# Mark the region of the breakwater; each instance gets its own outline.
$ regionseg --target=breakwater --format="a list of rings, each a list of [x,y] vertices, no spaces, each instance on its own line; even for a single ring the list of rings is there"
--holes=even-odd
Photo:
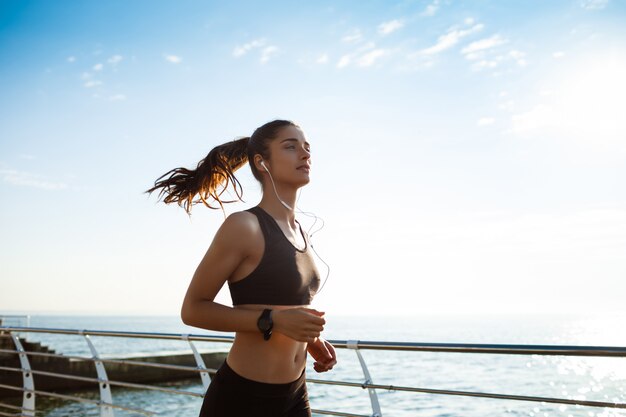
[[[57,373],[81,378],[97,378],[97,373],[94,361],[90,358],[81,359],[69,357],[52,356],[57,354],[54,350],[38,342],[30,342],[20,337],[19,339],[25,351],[34,353],[27,356],[33,372],[34,385],[36,390],[59,392],[90,388],[97,389],[97,382],[39,374],[37,372]],[[135,357],[106,358],[104,364],[109,381],[119,381],[137,383],[147,383],[164,382],[185,379],[196,378],[200,381],[199,373],[190,370],[144,366],[137,364],[109,362],[107,360],[123,360],[127,361],[192,367],[198,368],[193,354],[170,354]],[[6,370],[0,369],[0,385],[6,385],[13,386],[21,390],[23,383],[20,361],[13,340],[9,334],[3,332],[0,336],[0,367],[7,368],[12,368],[16,370]],[[212,369],[217,369],[227,356],[227,352],[200,353],[211,378],[213,374]],[[0,398],[21,396],[22,392],[17,390],[0,388]]]

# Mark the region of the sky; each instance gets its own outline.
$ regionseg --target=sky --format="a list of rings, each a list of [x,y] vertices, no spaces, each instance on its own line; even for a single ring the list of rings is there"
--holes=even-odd
[[[311,305],[328,313],[348,315],[489,314],[526,313],[626,313],[626,122],[623,115],[626,104],[626,3],[617,0],[495,1],[428,0],[315,2],[1,1],[0,11],[0,313],[177,315],[194,272],[225,214],[196,205],[191,216],[144,193],[160,175],[178,166],[193,167],[216,145],[251,134],[256,127],[276,118],[292,120],[301,126],[312,148],[311,183],[302,189],[297,207],[323,219],[325,227],[311,236],[324,286]],[[246,165],[237,174],[244,186],[244,203],[228,204],[226,215],[258,204],[261,190]],[[230,305],[229,289],[224,285],[215,301]],[[297,214],[304,225],[312,226],[311,218]]]

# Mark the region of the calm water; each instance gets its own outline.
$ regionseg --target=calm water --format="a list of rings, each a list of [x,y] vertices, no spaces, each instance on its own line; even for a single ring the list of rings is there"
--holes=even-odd
[[[366,360],[373,382],[389,385],[582,399],[626,403],[626,359],[561,357],[557,356],[515,356],[480,354],[365,351],[361,353]],[[535,315],[380,317],[339,317],[327,313],[324,338],[341,340],[350,339],[387,341],[589,345],[604,346],[626,346],[626,316],[622,315]],[[411,416],[439,417],[450,416],[533,416],[593,417],[626,416],[626,410],[592,408],[518,401],[384,391],[377,391],[384,416],[406,417]],[[37,327],[226,335],[183,325],[177,317],[66,316],[32,316],[30,326]],[[113,388],[114,403],[130,405],[158,412],[165,416],[196,416],[202,399],[144,391]],[[309,397],[313,408],[371,415],[371,408],[367,391],[360,388],[338,387],[308,383]],[[191,352],[184,342],[91,337],[102,356],[125,356],[166,352]],[[306,370],[308,378],[363,382],[364,378],[355,352],[338,349],[338,364],[331,372],[316,374],[310,359]],[[99,416],[99,411],[93,406],[37,397],[38,409],[46,409],[45,416]],[[61,353],[90,356],[85,340],[74,336],[30,334],[28,340],[40,341]],[[162,384],[188,391],[203,392],[199,380]],[[229,345],[217,343],[196,343],[201,350],[228,350]],[[97,392],[82,392],[75,394],[98,400]],[[116,410],[116,416],[137,415]]]

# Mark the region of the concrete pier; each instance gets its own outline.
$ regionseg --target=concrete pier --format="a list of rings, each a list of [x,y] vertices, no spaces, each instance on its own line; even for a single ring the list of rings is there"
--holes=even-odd
[[[164,382],[183,379],[197,379],[200,383],[200,375],[196,372],[105,362],[104,364],[109,380],[114,381],[142,383]],[[35,370],[58,373],[83,377],[97,378],[94,362],[74,359],[28,355],[31,369]],[[36,390],[60,392],[70,390],[89,388],[98,389],[97,383],[49,376],[33,373],[34,382]],[[146,362],[197,367],[196,363],[192,354],[173,354],[169,355],[123,358],[114,358]],[[0,384],[15,386],[21,389],[23,385],[22,372],[0,370]],[[200,353],[207,368],[217,369],[224,360],[228,352],[214,352],[210,353]],[[21,368],[17,353],[10,353],[0,352],[0,366],[15,368]],[[24,338],[19,339],[26,351],[33,352],[56,353],[52,349],[37,342],[28,342]],[[16,350],[13,341],[8,334],[0,334],[0,349]],[[0,388],[0,398],[7,397],[18,397],[22,395],[21,391]]]

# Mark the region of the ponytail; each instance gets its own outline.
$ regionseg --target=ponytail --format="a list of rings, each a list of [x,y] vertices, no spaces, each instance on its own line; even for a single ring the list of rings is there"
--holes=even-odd
[[[273,120],[256,129],[251,137],[245,137],[218,146],[211,150],[207,156],[199,162],[195,170],[180,167],[169,171],[156,180],[154,186],[145,192],[149,194],[159,189],[159,198],[165,196],[163,200],[166,204],[175,203],[184,208],[187,213],[191,215],[191,209],[193,205],[201,202],[206,206],[212,209],[224,209],[223,204],[242,201],[243,191],[242,186],[233,173],[256,155],[260,154],[264,159],[269,160],[269,142],[275,138],[282,127],[289,126],[300,127],[290,120]],[[237,197],[237,200],[222,200],[221,196],[225,191],[231,185]],[[262,181],[262,176],[253,164],[249,165],[256,180]],[[220,205],[214,207],[209,203],[209,198],[214,200]]]
[[[195,170],[188,169],[181,167],[170,170],[156,180],[154,186],[145,192],[149,194],[159,189],[158,197],[166,196],[163,200],[166,204],[175,203],[184,208],[187,213],[191,214],[192,205],[202,202],[206,206],[212,209],[223,209],[223,203],[229,203],[237,201],[242,201],[243,191],[239,181],[233,173],[248,161],[248,143],[250,138],[246,137],[217,146],[211,150],[207,156],[199,162]],[[231,183],[238,200],[224,200],[221,196]],[[220,206],[213,206],[208,202],[209,198],[215,200]],[[197,194],[198,198],[193,200]]]

